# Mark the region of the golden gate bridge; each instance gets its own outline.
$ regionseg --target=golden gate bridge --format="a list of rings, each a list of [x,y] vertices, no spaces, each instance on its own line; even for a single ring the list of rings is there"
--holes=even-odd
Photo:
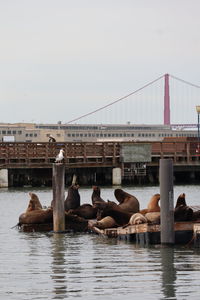
[[[200,86],[172,75],[168,74],[163,75],[128,94],[108,103],[108,104],[91,111],[71,120],[65,123],[88,124],[158,124],[187,127],[196,127],[197,125],[196,121],[197,117],[196,106],[200,104]]]

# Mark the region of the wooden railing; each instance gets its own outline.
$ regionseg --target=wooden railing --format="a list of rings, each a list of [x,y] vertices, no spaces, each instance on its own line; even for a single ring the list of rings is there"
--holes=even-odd
[[[0,143],[0,168],[23,167],[41,167],[50,166],[55,160],[55,158],[61,148],[65,150],[65,164],[69,166],[77,165],[81,166],[98,165],[106,166],[107,165],[119,165],[121,162],[121,145],[128,143],[114,142],[103,142],[63,143],[29,143],[25,142],[15,143],[10,143]],[[198,154],[198,142],[185,141],[177,142],[167,142],[151,142],[151,149],[152,163],[156,163],[161,158],[171,157],[174,161],[174,163],[184,162],[186,164],[194,164],[200,161],[200,151]],[[133,142],[129,142],[130,144],[134,144]],[[138,143],[142,145],[142,142]]]

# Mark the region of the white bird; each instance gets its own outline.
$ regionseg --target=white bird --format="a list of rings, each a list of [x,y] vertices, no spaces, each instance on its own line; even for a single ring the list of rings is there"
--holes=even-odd
[[[62,149],[60,149],[60,151],[58,155],[56,157],[55,161],[56,163],[60,163],[64,158],[64,150]]]

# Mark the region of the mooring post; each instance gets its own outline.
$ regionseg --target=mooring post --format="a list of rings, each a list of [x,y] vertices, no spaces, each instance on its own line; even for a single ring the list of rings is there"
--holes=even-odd
[[[58,233],[60,232],[64,232],[65,230],[65,219],[64,200],[64,187],[65,169],[65,165],[60,163],[54,163],[53,166],[53,193],[53,230]]]
[[[174,199],[173,190],[173,163],[172,159],[160,159],[160,170],[159,168],[160,174],[159,173],[160,181],[160,195],[161,217],[161,244],[174,244],[175,240],[174,231],[174,202],[173,197]]]

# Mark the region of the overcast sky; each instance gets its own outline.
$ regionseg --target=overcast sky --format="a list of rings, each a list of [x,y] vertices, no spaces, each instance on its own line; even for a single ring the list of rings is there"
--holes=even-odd
[[[53,123],[60,120],[64,123],[79,116],[109,103],[139,88],[149,82],[164,74],[169,73],[196,84],[200,86],[200,0],[195,0],[0,0],[0,103],[0,122],[32,122]]]

